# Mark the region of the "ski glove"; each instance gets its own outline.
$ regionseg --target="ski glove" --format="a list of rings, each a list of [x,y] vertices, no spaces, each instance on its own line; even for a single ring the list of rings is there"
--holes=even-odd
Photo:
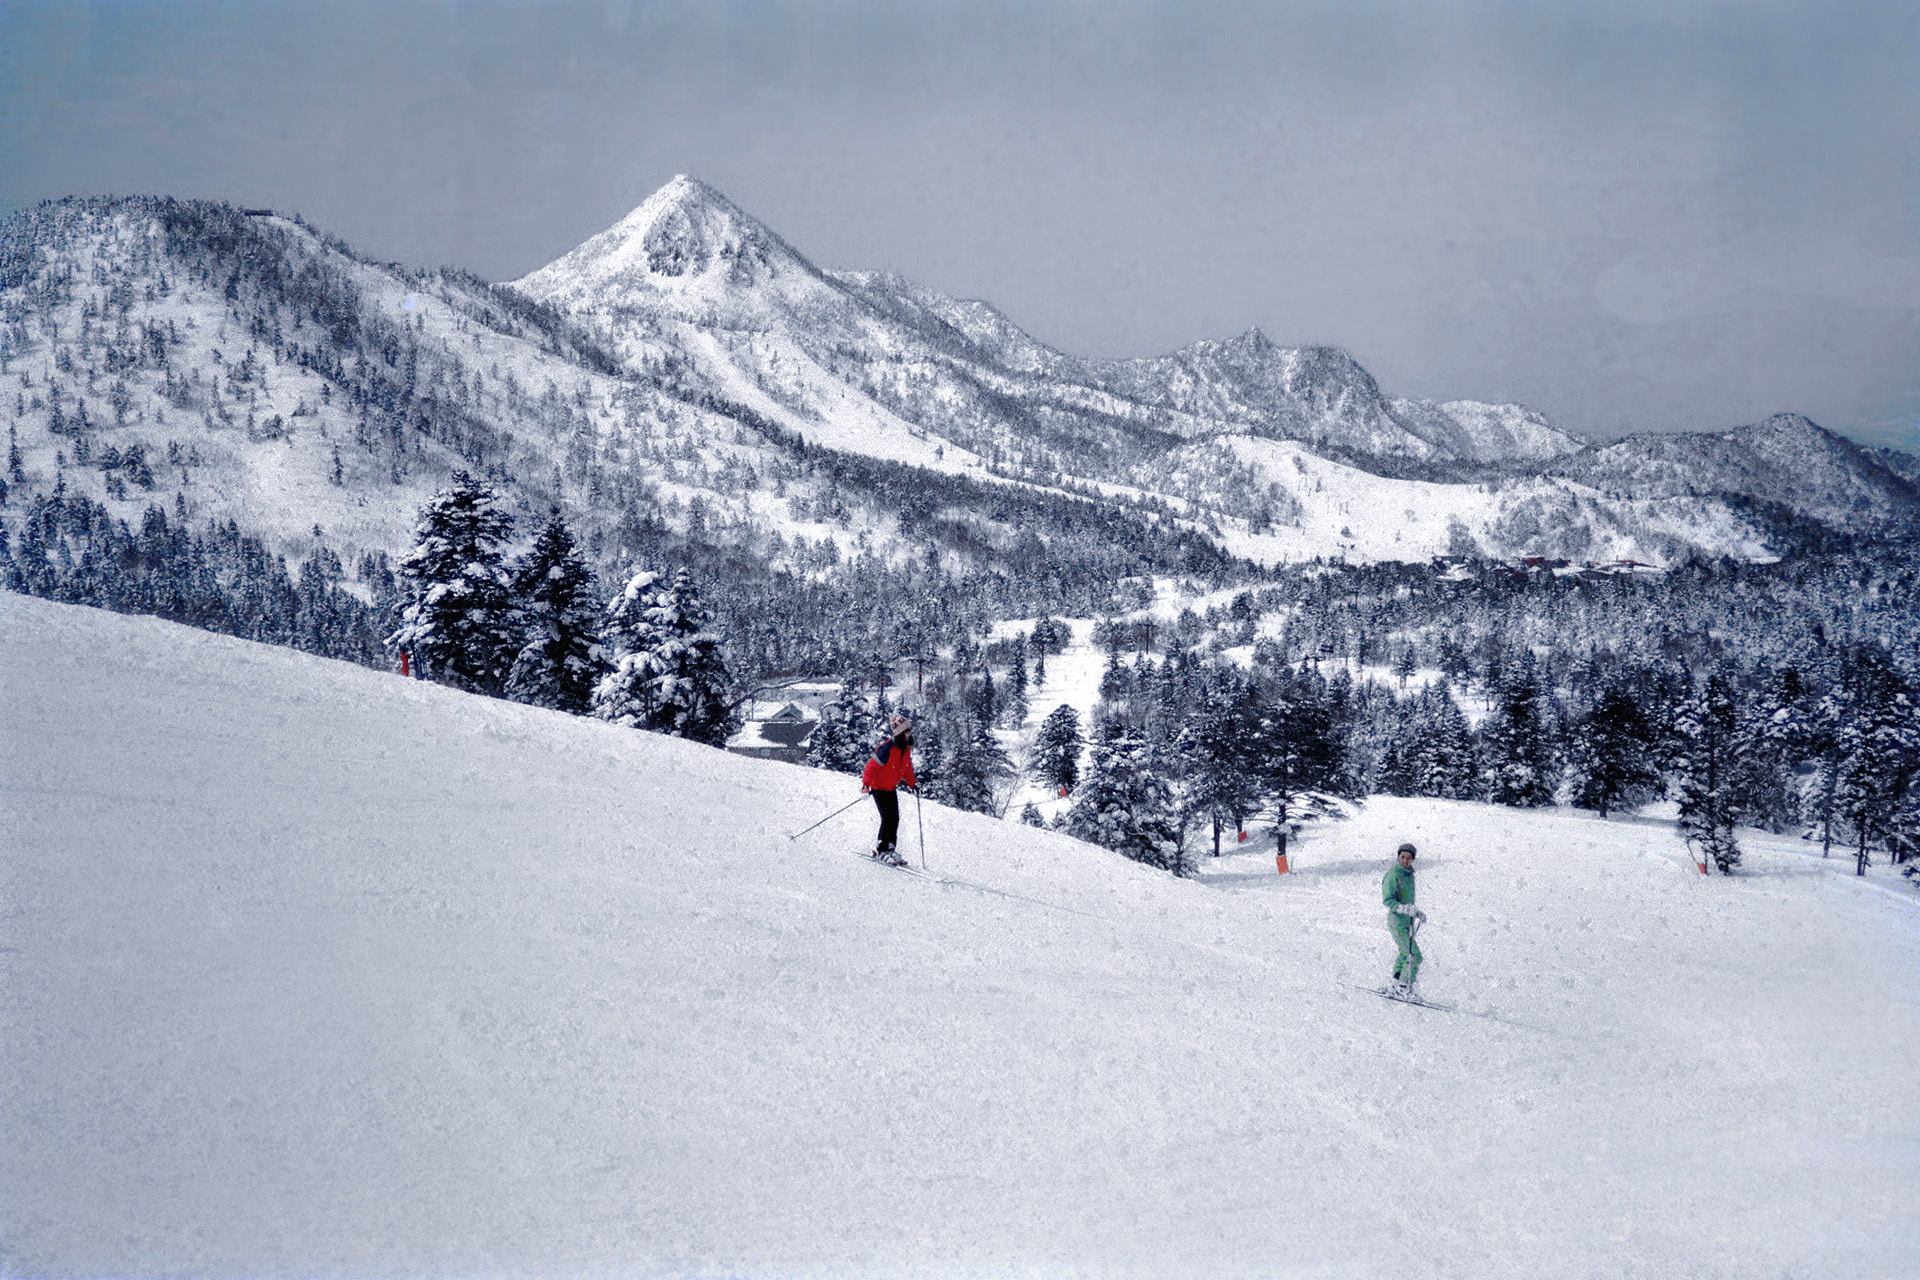
[[[1400,915],[1410,917],[1417,914],[1415,907],[1411,904],[1396,904],[1393,910]]]
[[[1424,923],[1427,919],[1426,913],[1417,910],[1413,913],[1416,923]]]

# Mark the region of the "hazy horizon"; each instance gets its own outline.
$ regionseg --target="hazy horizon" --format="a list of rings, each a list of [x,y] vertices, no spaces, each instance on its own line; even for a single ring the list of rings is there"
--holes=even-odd
[[[1144,357],[1259,327],[1279,344],[1344,347],[1394,396],[1525,402],[1568,430],[1602,438],[1643,429],[1720,429],[1795,411],[1865,443],[1916,449],[1920,402],[1920,9],[1892,4],[1168,4],[452,4],[26,3],[0,11],[0,113],[12,122],[0,162],[0,215],[64,194],[168,194],[293,211],[371,256],[513,280],[617,221],[678,172],[706,180],[822,267],[895,271],[942,293],[986,299],[1037,338],[1074,355]]]

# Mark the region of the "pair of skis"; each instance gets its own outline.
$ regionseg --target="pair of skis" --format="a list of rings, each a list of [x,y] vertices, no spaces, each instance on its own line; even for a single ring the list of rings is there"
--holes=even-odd
[[[1372,987],[1353,984],[1355,989],[1367,991],[1389,1000],[1441,1011],[1458,1011],[1456,1006],[1428,1000],[1416,994],[1406,994],[1397,992],[1391,987]]]
[[[883,858],[872,852],[861,855],[863,859],[876,865],[905,872],[912,875],[926,877],[927,873],[920,869],[915,867],[903,859],[899,861]]]

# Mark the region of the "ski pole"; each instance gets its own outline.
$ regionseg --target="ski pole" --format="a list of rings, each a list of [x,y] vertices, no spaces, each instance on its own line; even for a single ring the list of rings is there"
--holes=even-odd
[[[805,834],[858,804],[864,798],[863,794],[839,809],[798,832],[790,834],[787,838],[791,840],[797,839],[799,835]]]
[[[918,835],[921,869],[925,870],[924,826],[919,793],[916,786],[913,792],[916,803],[916,819]]]

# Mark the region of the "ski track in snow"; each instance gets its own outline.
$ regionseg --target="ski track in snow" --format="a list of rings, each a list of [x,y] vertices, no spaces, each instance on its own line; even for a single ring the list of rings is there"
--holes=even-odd
[[[925,804],[927,879],[854,866],[873,825],[870,805],[787,839],[853,797],[853,779],[723,753],[148,620],[0,594],[0,1271],[8,1274],[1005,1276],[1907,1276],[1920,1273],[1920,1242],[1904,1189],[1920,1164],[1915,895],[1882,868],[1860,881],[1791,840],[1748,834],[1742,875],[1700,877],[1665,823],[1385,798],[1296,842],[1284,878],[1265,849],[1203,858],[1200,879],[1180,882],[1056,835]],[[1419,843],[1424,990],[1460,1012],[1410,1009],[1351,988],[1384,981],[1392,957],[1378,892],[1390,849]]]

